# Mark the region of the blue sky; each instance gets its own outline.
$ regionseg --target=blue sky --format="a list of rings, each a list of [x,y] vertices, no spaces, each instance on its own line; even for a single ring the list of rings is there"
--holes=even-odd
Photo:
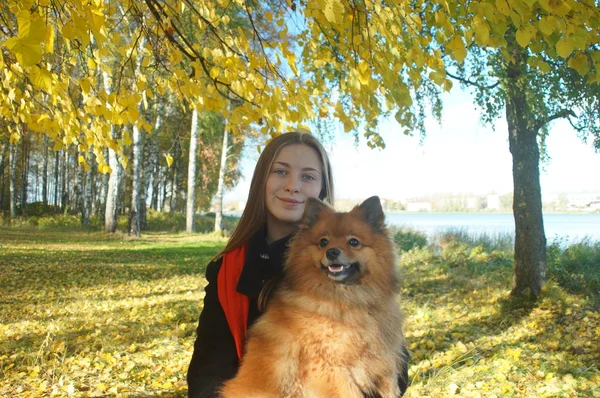
[[[367,148],[364,138],[356,148],[353,135],[337,131],[332,143],[325,145],[331,157],[336,187],[336,196],[340,199],[361,199],[374,195],[391,199],[400,199],[435,193],[451,192],[456,193],[503,193],[512,192],[512,162],[508,144],[508,134],[505,119],[499,119],[493,129],[480,123],[479,114],[472,102],[470,95],[456,88],[444,98],[444,109],[441,127],[433,118],[427,121],[427,135],[421,146],[418,136],[404,136],[394,120],[382,124],[379,130],[387,145],[383,150]],[[600,178],[596,177],[600,171],[600,154],[595,153],[590,143],[584,144],[566,120],[552,123],[547,141],[548,153],[552,160],[542,166],[541,179],[543,195],[562,192],[600,192]],[[250,148],[242,164],[243,177],[238,186],[225,195],[225,201],[246,199],[253,170],[258,156],[255,148]]]

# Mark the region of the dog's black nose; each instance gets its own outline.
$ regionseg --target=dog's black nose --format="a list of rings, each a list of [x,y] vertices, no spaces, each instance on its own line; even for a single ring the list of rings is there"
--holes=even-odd
[[[336,248],[331,248],[327,250],[326,255],[326,256],[329,260],[333,260],[337,258],[341,253],[340,249]]]

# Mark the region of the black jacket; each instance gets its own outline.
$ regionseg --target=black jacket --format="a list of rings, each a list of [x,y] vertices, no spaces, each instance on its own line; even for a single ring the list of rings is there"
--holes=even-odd
[[[206,277],[208,284],[205,289],[204,306],[200,316],[194,350],[187,374],[188,394],[189,398],[217,398],[217,388],[226,380],[234,376],[238,367],[238,359],[234,340],[229,328],[225,315],[218,298],[217,287],[217,278],[221,265],[221,259],[208,264],[206,272]],[[265,283],[282,272],[284,254],[290,237],[286,237],[267,245],[265,238],[265,232],[262,228],[251,238],[247,248],[246,259],[236,290],[250,298],[248,321],[248,328],[252,325],[260,314],[257,307],[257,299]],[[407,387],[407,382],[398,380],[403,394]],[[405,370],[404,380],[408,380],[407,368]],[[402,354],[409,355],[405,347]]]
[[[222,382],[233,377],[238,369],[238,359],[234,340],[229,328],[225,315],[218,298],[217,287],[217,277],[222,263],[220,259],[209,264],[206,271],[206,277],[208,284],[205,289],[204,306],[200,316],[192,359],[187,373],[188,393],[189,398],[210,398],[217,397],[216,391]],[[265,237],[265,232],[262,228],[251,238],[247,248],[246,259],[236,290],[250,298],[248,321],[248,328],[252,325],[259,315],[257,300],[261,290],[267,281],[281,273],[284,255],[290,236],[286,237],[267,245]]]

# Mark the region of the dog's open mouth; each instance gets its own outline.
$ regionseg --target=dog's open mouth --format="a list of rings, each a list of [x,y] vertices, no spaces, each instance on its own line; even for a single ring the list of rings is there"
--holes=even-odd
[[[322,263],[322,268],[325,272],[329,278],[337,282],[346,282],[353,279],[359,272],[359,264],[356,262],[348,264],[335,264],[323,265]]]

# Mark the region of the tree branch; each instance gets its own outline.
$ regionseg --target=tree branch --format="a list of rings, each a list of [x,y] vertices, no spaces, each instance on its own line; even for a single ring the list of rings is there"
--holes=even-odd
[[[500,81],[488,86],[482,85],[476,82],[467,79],[463,77],[458,76],[446,71],[446,74],[450,77],[456,80],[469,86],[473,86],[478,88],[482,90],[490,90],[495,88],[500,85]]]
[[[537,121],[534,125],[535,132],[539,131],[543,127],[554,120],[561,118],[566,118],[570,120],[569,116],[577,118],[577,115],[570,109],[563,109],[552,115]],[[573,123],[570,124],[573,125]]]

